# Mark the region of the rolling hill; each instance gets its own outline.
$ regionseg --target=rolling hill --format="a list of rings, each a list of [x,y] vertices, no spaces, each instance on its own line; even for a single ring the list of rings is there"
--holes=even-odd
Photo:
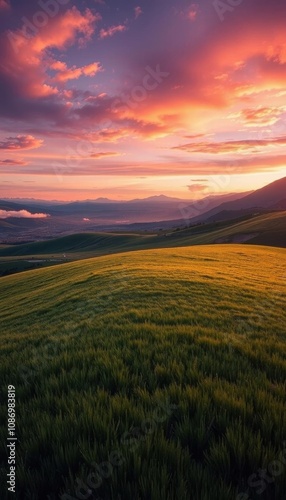
[[[119,233],[83,233],[75,234],[45,241],[16,245],[6,246],[0,250],[0,257],[47,256],[52,255],[61,257],[65,253],[72,259],[77,253],[81,259],[85,256],[100,255],[142,249],[217,243],[221,238],[225,242],[235,242],[242,238],[251,243],[264,245],[286,247],[286,210],[281,212],[269,213],[252,217],[248,216],[234,221],[226,221],[218,223],[211,223],[183,229],[177,228],[176,230],[153,234]]]
[[[170,233],[170,239],[174,238],[174,242],[177,246],[180,243],[186,245],[197,245],[221,243],[235,243],[242,242],[260,245],[286,247],[286,211],[281,212],[267,213],[251,217],[243,217],[235,221],[223,221],[215,223],[208,223],[191,228],[185,229],[175,232]]]
[[[136,246],[141,243],[144,248],[145,241],[147,244],[151,237],[133,234],[93,233],[81,233],[50,240],[20,245],[15,245],[6,247],[1,251],[0,249],[0,256],[42,255],[85,252],[99,252],[103,250],[106,253],[112,253],[115,251],[124,251],[124,249],[131,250],[136,249]]]
[[[160,500],[226,500],[240,498],[256,498],[260,470],[271,471],[285,453],[282,442],[285,438],[286,316],[286,297],[284,279],[286,264],[286,250],[242,245],[220,245],[140,251],[91,259],[6,277],[0,280],[1,303],[0,364],[1,388],[4,395],[10,383],[16,387],[17,419],[17,500],[76,499],[79,487],[84,498]],[[285,500],[286,475],[276,473],[274,481],[265,482],[264,500]],[[0,481],[5,481],[7,454],[4,448],[0,456]],[[1,440],[6,441],[6,427],[1,427]],[[3,420],[8,417],[3,404],[0,411]]]

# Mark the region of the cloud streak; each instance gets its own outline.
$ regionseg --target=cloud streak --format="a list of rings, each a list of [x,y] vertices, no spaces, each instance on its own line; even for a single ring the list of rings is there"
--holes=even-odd
[[[35,138],[34,136],[30,135],[24,136],[26,135],[19,135],[15,137],[9,137],[5,139],[6,140],[0,142],[0,149],[9,150],[16,150],[35,149],[41,147],[43,144],[43,140]]]
[[[26,218],[35,219],[46,218],[50,216],[47,214],[41,213],[37,213],[33,214],[26,210],[14,211],[12,211],[0,210],[0,219],[15,218]]]
[[[98,160],[103,158],[110,157],[122,156],[122,153],[114,152],[98,152],[100,153],[95,153],[90,155],[90,158]]]
[[[28,165],[28,163],[22,160],[14,159],[6,159],[4,160],[0,160],[0,166],[10,166],[8,165],[15,166],[24,166]]]
[[[178,146],[173,147],[173,149],[183,151],[189,153],[223,154],[236,153],[250,152],[251,153],[257,151],[258,149],[262,150],[264,148],[271,146],[286,146],[286,136],[282,137],[256,140],[249,139],[236,141],[216,142],[206,142],[190,143]]]
[[[99,34],[99,38],[102,39],[108,38],[109,37],[113,37],[115,34],[120,33],[121,33],[127,30],[127,28],[125,25],[121,24],[119,25],[115,25],[110,27],[106,29],[101,29]]]
[[[192,184],[187,186],[189,191],[189,192],[194,193],[198,193],[203,192],[207,190],[208,190],[208,186],[204,184],[196,183]]]
[[[95,76],[98,72],[102,70],[101,66],[99,62],[92,63],[88,65],[82,67],[78,67],[74,66],[69,69],[66,64],[57,61],[51,65],[52,69],[58,70],[56,75],[54,78],[54,82],[66,82],[70,80],[75,80],[82,76],[86,76],[91,77]]]

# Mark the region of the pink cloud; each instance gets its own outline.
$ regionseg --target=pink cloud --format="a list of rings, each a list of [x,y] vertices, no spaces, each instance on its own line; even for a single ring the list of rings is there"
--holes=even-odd
[[[139,16],[143,14],[143,11],[141,7],[139,6],[138,6],[134,8],[135,19],[138,19]]]
[[[198,4],[193,3],[188,10],[186,15],[187,19],[192,20],[190,21],[195,21],[197,17],[199,7]]]
[[[149,60],[161,61],[161,67],[170,73],[168,80],[148,96],[148,100],[139,105],[141,114],[149,107],[151,116],[163,114],[165,109],[175,109],[180,120],[188,113],[186,122],[195,122],[206,114],[209,109],[214,115],[217,110],[222,110],[242,102],[245,107],[251,105],[250,93],[273,90],[274,99],[280,89],[285,89],[286,77],[286,68],[285,31],[282,20],[286,11],[285,3],[276,8],[263,0],[263,9],[259,6],[261,2],[253,2],[256,6],[244,2],[234,15],[229,17],[227,22],[222,26],[213,12],[204,16],[203,7],[200,5],[200,21],[188,34],[189,43],[172,57],[158,44],[154,45],[153,54],[149,53]],[[186,10],[174,18],[173,34],[181,28],[183,37],[182,15],[186,18]],[[193,3],[188,11],[191,20],[197,19],[197,4]],[[138,74],[148,56],[138,54]],[[251,22],[246,26],[244,20],[251,17]],[[163,40],[158,33],[158,40]],[[272,121],[276,117],[268,118]],[[211,2],[209,8],[213,8]],[[258,119],[253,125],[257,125]]]
[[[28,165],[28,163],[24,161],[15,159],[6,159],[4,160],[0,160],[0,166],[10,166],[8,165],[17,166],[24,166]]]
[[[75,6],[71,9],[50,19],[46,26],[39,29],[35,28],[35,32],[31,33],[24,23],[21,29],[10,31],[0,38],[2,64],[0,68],[0,79],[7,88],[8,93],[13,92],[9,100],[13,102],[15,93],[17,99],[22,98],[25,103],[29,99],[46,98],[58,95],[58,90],[48,74],[50,67],[59,73],[70,71],[74,73],[66,74],[66,80],[69,77],[78,78],[81,74],[92,75],[98,67],[93,65],[98,63],[93,63],[83,68],[69,70],[64,62],[51,60],[50,54],[52,49],[64,50],[69,46],[76,43],[81,45],[90,39],[95,29],[96,22],[100,19],[100,15],[94,15],[88,8],[82,14]],[[62,113],[61,107],[69,111],[66,101],[54,102],[53,107],[57,105],[58,111]],[[27,107],[27,113],[31,112],[33,105],[33,101]],[[6,113],[12,112],[11,102]],[[53,113],[51,107],[47,112]]]
[[[10,8],[10,4],[8,0],[0,0],[0,10],[9,10]]]
[[[52,63],[51,61],[50,67],[52,70],[59,71],[66,71],[67,69],[67,64],[61,61],[53,61]]]
[[[187,186],[189,191],[193,193],[202,192],[206,191],[208,188],[208,186],[203,184],[197,183],[195,183]]]
[[[115,26],[112,26],[106,29],[101,29],[100,31],[99,38],[102,39],[113,36],[117,33],[123,32],[127,29],[125,25],[119,25]]]
[[[95,15],[87,8],[83,14],[75,7],[73,7],[62,15],[55,18],[47,24],[47,27],[41,29],[41,30],[31,41],[31,46],[35,52],[40,53],[48,48],[54,48],[63,49],[75,42],[77,40],[80,45],[91,39],[95,28],[95,23],[101,19],[101,16],[97,14]]]
[[[12,211],[0,210],[0,219],[15,218],[29,218],[33,219],[46,218],[50,216],[47,214],[41,213],[37,213],[33,214],[27,211],[28,210]]]
[[[19,135],[15,137],[9,137],[5,139],[6,140],[0,142],[0,149],[11,150],[12,150],[35,149],[41,147],[43,143],[43,140],[38,139],[31,135]]]

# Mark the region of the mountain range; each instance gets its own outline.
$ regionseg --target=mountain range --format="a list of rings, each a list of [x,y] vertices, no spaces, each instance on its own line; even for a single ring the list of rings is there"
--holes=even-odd
[[[258,190],[245,193],[234,193],[211,196],[195,201],[169,197],[162,195],[127,201],[117,201],[104,198],[71,202],[64,202],[21,199],[6,199],[0,200],[0,243],[31,241],[39,240],[77,232],[94,231],[156,231],[164,229],[235,219],[250,214],[269,212],[277,210],[286,210],[286,176]],[[34,214],[43,214],[41,217]]]
[[[261,212],[262,211],[286,210],[286,176],[285,178],[280,179],[238,199],[224,202],[211,209],[203,212],[191,218],[190,219],[191,224],[196,222],[211,221],[219,221],[237,217],[255,211]],[[190,205],[189,209],[193,207]]]

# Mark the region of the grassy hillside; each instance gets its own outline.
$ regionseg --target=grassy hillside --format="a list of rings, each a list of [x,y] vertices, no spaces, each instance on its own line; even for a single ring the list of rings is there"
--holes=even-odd
[[[215,243],[221,237],[231,242],[233,236],[249,234],[249,241],[255,240],[254,233],[258,233],[261,245],[286,246],[286,210],[252,217],[246,220],[207,224],[177,231],[168,231],[158,235],[154,234],[149,235],[129,233],[88,233],[76,234],[46,241],[12,246],[0,249],[0,256],[48,255],[52,254],[93,252],[97,254],[119,252],[139,249],[178,245],[183,241],[184,245]],[[165,240],[167,235],[169,239]]]
[[[29,500],[91,498],[110,500],[246,500],[251,499],[284,500],[286,487],[285,468],[281,461],[285,456],[286,330],[286,295],[285,286],[286,250],[238,245],[219,245],[134,252],[70,263],[2,278],[0,282],[1,301],[0,368],[2,400],[6,402],[7,384],[16,386],[17,457],[17,498]],[[1,480],[6,482],[6,452],[1,451]],[[78,490],[78,479],[91,488],[90,493]],[[4,403],[0,410],[2,422],[6,421],[7,409]],[[267,469],[268,481],[258,476],[261,469]],[[5,424],[1,431],[1,440],[5,442],[7,432]]]
[[[41,255],[83,252],[95,252],[104,249],[107,251],[109,249],[111,253],[115,250],[118,251],[123,250],[127,247],[133,249],[139,241],[144,241],[149,238],[140,236],[142,235],[130,234],[94,233],[84,233],[80,234],[76,234],[46,241],[19,245],[14,245],[1,251],[1,256]]]
[[[148,248],[153,246],[153,238],[149,236],[145,236],[133,234],[86,233],[82,233],[46,241],[18,245],[6,246],[0,250],[0,276],[3,276],[41,267],[56,265],[63,262],[83,259],[95,256],[110,254],[144,248]]]
[[[226,243],[239,242],[240,239],[248,243],[253,244],[282,247],[286,247],[286,211],[277,212],[260,215],[252,217],[246,220],[238,221],[230,221],[227,223],[208,224],[183,230],[177,233],[173,233],[170,235],[176,245],[179,241],[185,245],[194,244],[199,245],[217,243]]]
[[[91,257],[141,249],[161,248],[218,243],[251,243],[274,246],[286,247],[286,211],[256,216],[242,220],[227,222],[212,223],[181,230],[162,232],[158,234],[112,233],[88,233],[76,234],[46,241],[25,244],[0,247],[0,276],[3,276],[37,268],[55,265],[68,261],[79,260]]]
[[[79,260],[90,257],[124,252],[142,249],[162,248],[219,243],[247,243],[282,247],[286,247],[286,212],[282,211],[251,217],[241,220],[206,224],[185,229],[179,229],[172,231],[162,231],[157,234],[113,233],[85,233],[72,235],[40,242],[0,247],[0,276],[15,273],[26,270],[53,265],[67,261]]]

